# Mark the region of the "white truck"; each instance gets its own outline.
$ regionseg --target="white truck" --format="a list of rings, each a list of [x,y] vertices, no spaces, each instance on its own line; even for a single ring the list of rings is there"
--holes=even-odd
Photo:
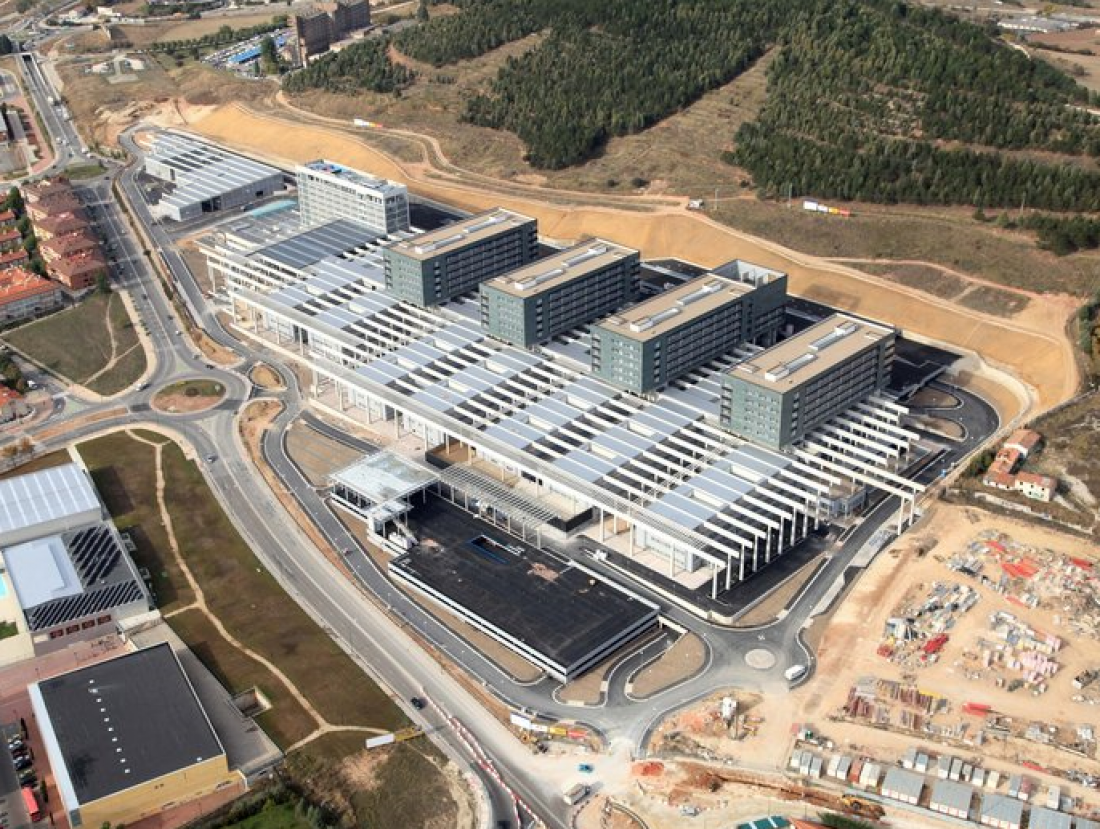
[[[793,683],[805,675],[807,671],[806,665],[797,664],[789,667],[784,673],[784,675],[787,681]]]
[[[564,793],[563,798],[567,805],[577,805],[586,798],[590,791],[589,785],[579,783],[571,787]]]

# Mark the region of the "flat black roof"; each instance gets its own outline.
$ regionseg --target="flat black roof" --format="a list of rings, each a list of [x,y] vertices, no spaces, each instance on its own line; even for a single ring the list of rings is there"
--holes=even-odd
[[[529,546],[434,497],[423,507],[417,507],[416,514],[434,513],[430,528],[416,527],[419,536],[428,535],[435,543],[421,546],[390,562],[390,568],[431,589],[553,661],[566,667],[577,663],[628,628],[655,614],[655,607],[574,566],[569,560]],[[478,541],[479,534],[490,542]]]
[[[41,724],[56,738],[66,769],[53,771],[67,774],[79,803],[86,804],[225,753],[169,644],[161,644],[37,683],[50,722]]]

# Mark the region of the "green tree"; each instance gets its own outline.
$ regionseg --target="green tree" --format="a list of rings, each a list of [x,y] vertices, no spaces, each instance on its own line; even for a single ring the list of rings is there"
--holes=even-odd
[[[419,2],[416,14],[416,20],[420,23],[427,23],[430,19],[430,15],[427,0],[419,0]]]
[[[14,50],[14,45],[10,38],[7,34],[0,34],[0,55],[4,55],[11,54]]]
[[[260,64],[264,74],[271,75],[278,74],[280,66],[278,52],[273,37],[267,36],[262,39],[260,46]]]

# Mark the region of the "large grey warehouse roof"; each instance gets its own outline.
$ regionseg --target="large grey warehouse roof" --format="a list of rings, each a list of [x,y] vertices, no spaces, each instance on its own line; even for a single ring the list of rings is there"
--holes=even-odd
[[[205,200],[282,174],[278,169],[229,152],[210,144],[170,133],[160,133],[154,142],[150,154],[158,163],[175,169],[175,189],[161,198],[161,203],[182,206]]]
[[[48,746],[52,743],[64,761],[64,768],[53,768],[63,795],[83,805],[225,753],[169,644],[161,644],[43,681],[31,687],[49,716],[46,721],[38,720]]]
[[[73,463],[0,481],[0,535],[92,510],[102,510],[97,494],[86,472],[78,464]]]

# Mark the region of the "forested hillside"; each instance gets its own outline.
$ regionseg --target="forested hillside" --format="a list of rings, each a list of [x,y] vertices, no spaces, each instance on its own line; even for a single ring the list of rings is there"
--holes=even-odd
[[[474,124],[513,132],[524,142],[531,165],[555,170],[596,156],[610,138],[642,131],[739,76],[769,49],[778,52],[769,69],[767,101],[756,120],[739,128],[726,160],[747,170],[765,192],[858,200],[980,204],[989,207],[1028,205],[1053,210],[1100,210],[1100,176],[1092,159],[1100,154],[1100,121],[1085,110],[1089,95],[1066,75],[999,42],[993,32],[936,11],[891,0],[451,0],[462,10],[400,33],[395,48],[412,58],[441,67],[476,57],[535,32],[545,34],[529,51],[508,59],[493,79],[466,101],[461,117]],[[288,90],[391,91],[411,82],[407,71],[388,62],[384,46],[371,41],[316,63],[287,81]]]
[[[387,55],[389,43],[387,39],[371,39],[357,42],[338,52],[328,54],[285,79],[284,88],[290,92],[302,92],[312,89],[323,89],[330,92],[350,94],[365,90],[388,93],[406,87],[412,80],[412,75],[405,67],[392,64]]]

